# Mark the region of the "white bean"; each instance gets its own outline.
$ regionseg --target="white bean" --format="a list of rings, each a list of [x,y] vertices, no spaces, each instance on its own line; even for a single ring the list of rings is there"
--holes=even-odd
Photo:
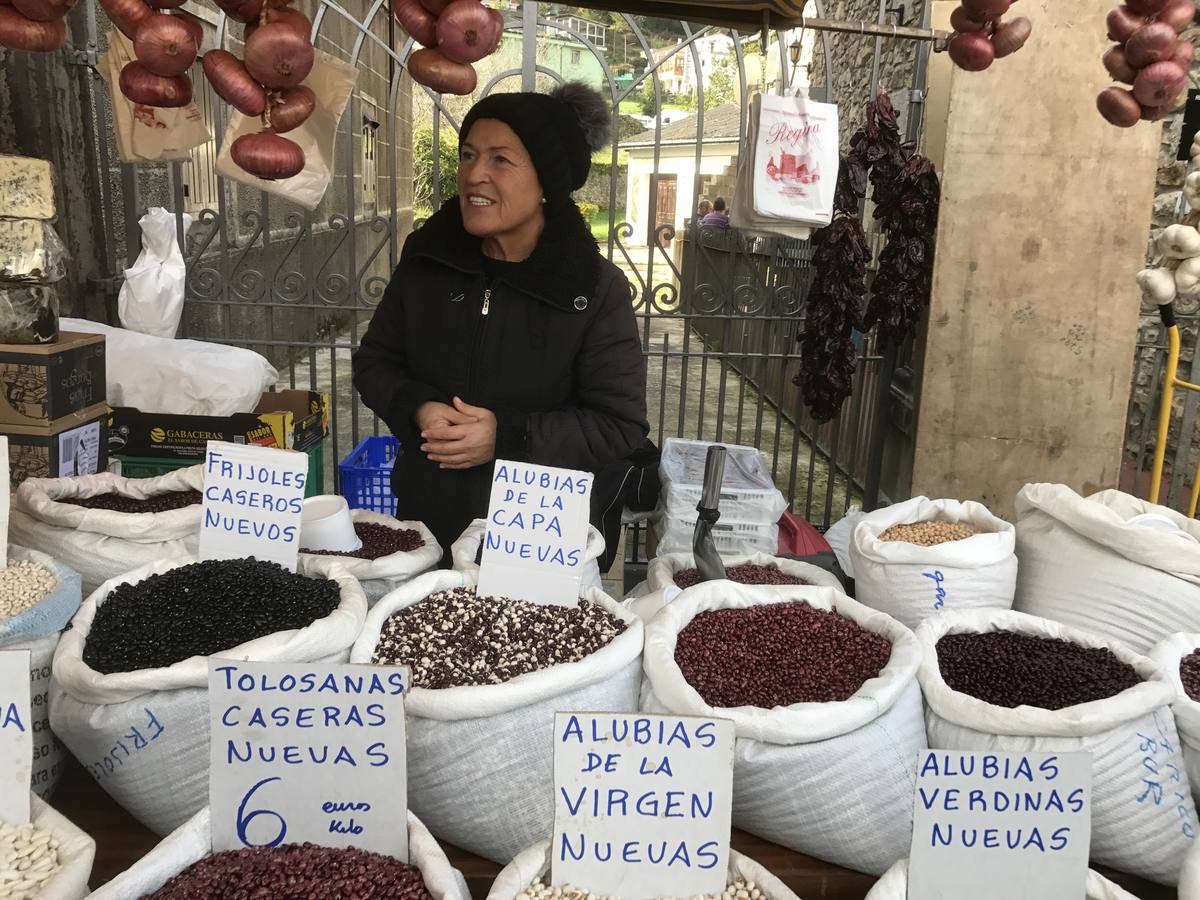
[[[58,843],[50,833],[31,824],[16,826],[0,822],[0,897],[12,900],[33,900],[41,891],[43,886],[60,868],[57,849]]]

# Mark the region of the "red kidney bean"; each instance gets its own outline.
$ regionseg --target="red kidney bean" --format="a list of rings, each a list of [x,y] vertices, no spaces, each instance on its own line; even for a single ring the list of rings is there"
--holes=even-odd
[[[416,529],[396,529],[377,523],[358,522],[353,525],[362,543],[362,547],[356,551],[308,551],[319,555],[348,557],[373,560],[399,552],[412,552],[426,545]]]
[[[86,508],[127,513],[159,513],[201,504],[203,499],[200,491],[195,490],[169,492],[146,499],[137,499],[114,493],[99,494],[91,497],[63,499],[59,502]]]
[[[1186,694],[1193,700],[1200,701],[1200,648],[1182,658],[1179,669],[1180,675]]]
[[[752,564],[748,563],[726,567],[726,579],[738,583],[756,585],[787,585],[808,584],[809,582],[804,579],[784,573],[777,566]],[[673,578],[678,587],[686,589],[700,583],[701,579],[698,569],[691,568],[678,571]]]

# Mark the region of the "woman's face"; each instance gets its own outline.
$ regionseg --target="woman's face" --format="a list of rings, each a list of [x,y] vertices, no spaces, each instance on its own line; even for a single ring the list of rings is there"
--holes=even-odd
[[[515,231],[527,226],[541,215],[542,190],[531,158],[515,132],[507,125],[497,119],[480,119],[474,123],[468,135],[461,141],[457,184],[464,225],[468,233],[476,237],[484,238]]]

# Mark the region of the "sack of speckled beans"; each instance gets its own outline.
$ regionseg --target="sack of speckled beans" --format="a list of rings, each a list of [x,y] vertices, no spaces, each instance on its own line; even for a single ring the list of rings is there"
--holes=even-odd
[[[424,574],[386,596],[371,610],[350,662],[412,667],[412,687],[405,698],[409,806],[437,837],[491,860],[506,863],[521,850],[551,832],[553,823],[553,724],[556,711],[636,711],[641,678],[642,622],[598,589],[584,587],[571,606],[544,606],[514,599],[477,596],[472,574],[451,570]]]
[[[368,613],[362,588],[336,559],[302,558],[295,574],[274,563],[250,559],[197,561],[187,558],[156,562],[106,582],[85,601],[56,649],[50,697],[50,722],[57,736],[112,798],[153,831],[163,835],[178,827],[207,804],[209,763],[208,656],[252,661],[344,663]]]
[[[913,816],[914,762],[926,744],[920,691],[915,678],[921,655],[915,636],[894,618],[858,603],[834,588],[810,586],[747,586],[722,580],[687,588],[647,625],[642,708],[646,712],[732,719],[737,737],[733,777],[733,825],[790,849],[877,876],[908,853]]]
[[[872,888],[864,900],[907,900],[908,880],[908,860],[906,859],[895,864]],[[1085,900],[1137,900],[1136,897],[1094,871],[1088,870],[1085,886]],[[1187,900],[1181,893],[1180,900]]]

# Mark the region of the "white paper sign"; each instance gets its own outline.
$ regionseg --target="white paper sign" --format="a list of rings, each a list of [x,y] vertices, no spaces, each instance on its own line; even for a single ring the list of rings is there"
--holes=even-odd
[[[406,752],[403,695],[410,681],[408,668],[306,663],[254,663],[213,658],[209,660],[210,725],[211,729],[210,792],[213,848],[219,850],[307,842],[335,848],[355,847],[407,860]]]
[[[274,448],[209,441],[205,457],[203,520],[199,541],[200,560],[253,558],[277,562],[294,573],[299,553],[302,508],[308,472],[308,459],[305,453]]]
[[[586,472],[501,460],[496,460],[477,590],[478,595],[513,598],[545,605],[577,606],[584,550],[587,542],[593,476]]]
[[[32,774],[33,741],[31,715],[30,654],[28,650],[0,652],[0,774],[0,822],[23,824],[30,821],[29,797]]]
[[[1090,753],[969,753],[931,749],[919,756],[908,886],[908,900],[1012,900],[1084,900],[1085,886],[1090,845],[1092,764]]]
[[[731,825],[734,726],[729,720],[622,713],[557,713],[554,733],[555,819],[551,861],[552,884],[586,889],[593,895],[611,895],[628,900],[720,894],[725,890]]]

